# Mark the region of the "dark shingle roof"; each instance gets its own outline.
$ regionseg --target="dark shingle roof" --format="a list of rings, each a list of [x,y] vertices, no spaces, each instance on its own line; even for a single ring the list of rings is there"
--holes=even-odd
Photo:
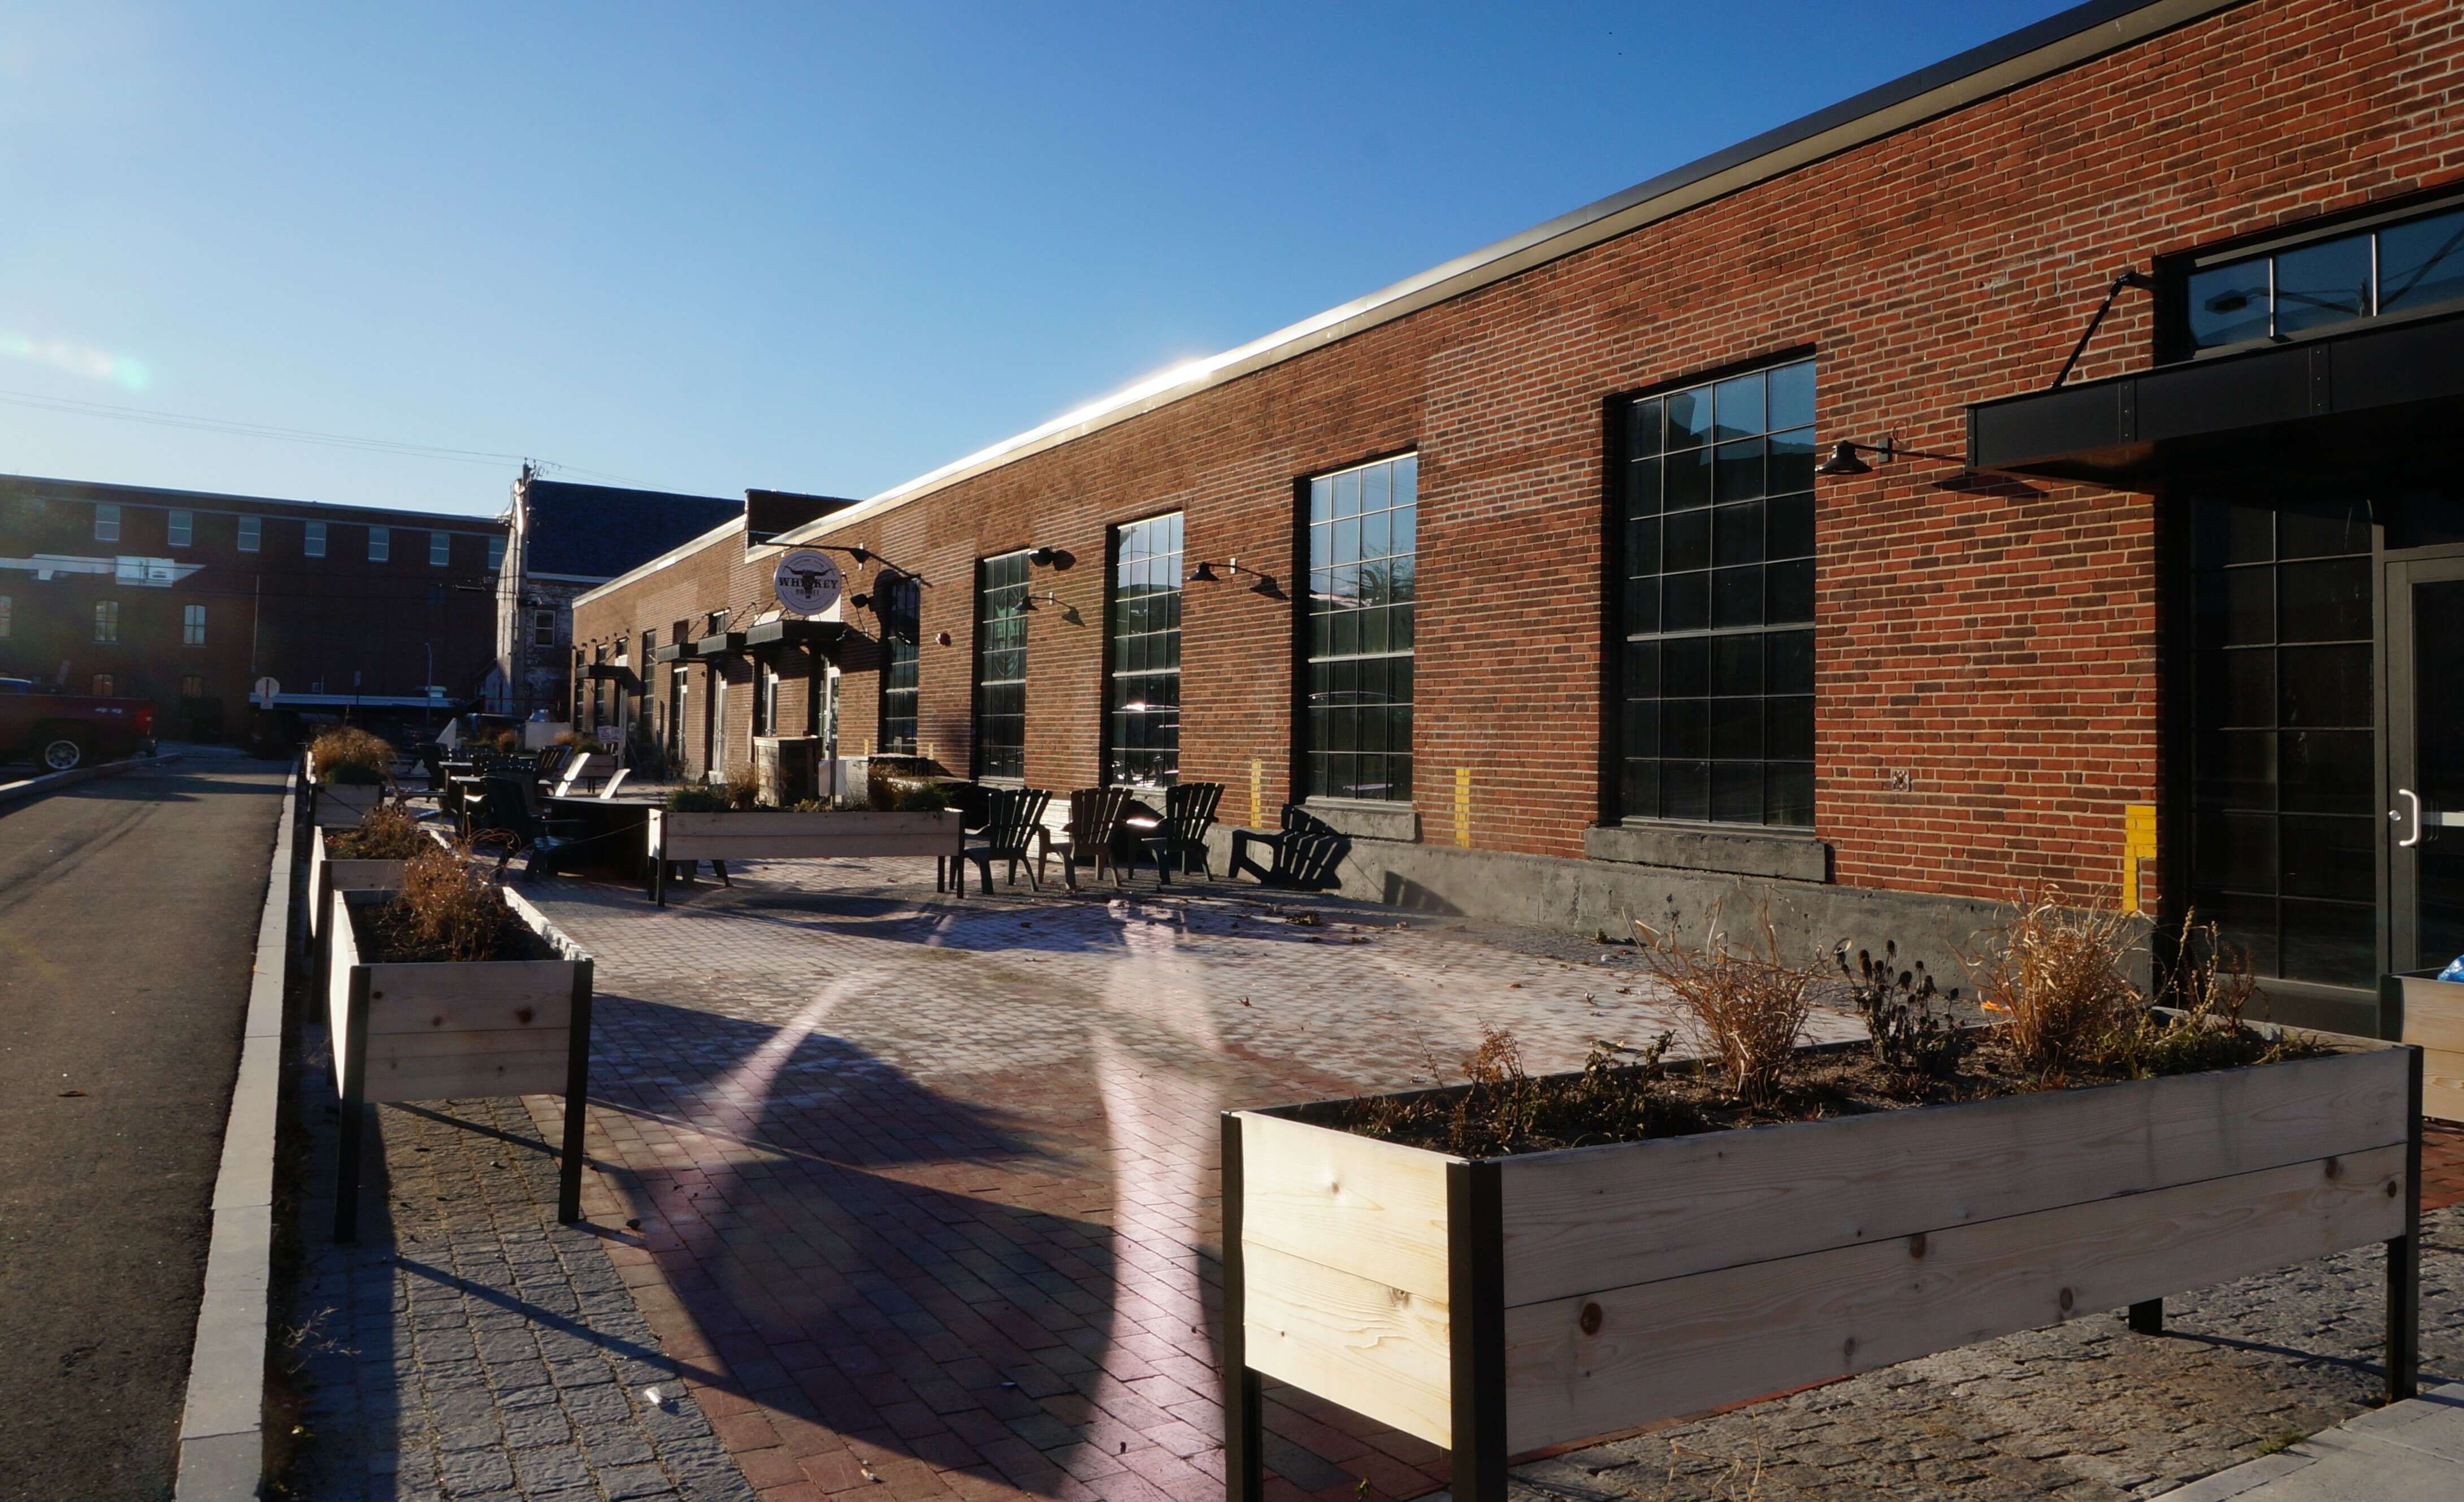
[[[599,580],[612,579],[743,514],[743,500],[536,479],[526,484],[530,535],[526,565],[528,572]]]

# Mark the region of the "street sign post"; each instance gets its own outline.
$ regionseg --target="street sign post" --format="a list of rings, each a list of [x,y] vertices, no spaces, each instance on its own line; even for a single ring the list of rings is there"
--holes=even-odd
[[[274,707],[275,700],[281,690],[278,680],[270,674],[258,678],[253,685],[252,696],[259,706],[269,710]]]

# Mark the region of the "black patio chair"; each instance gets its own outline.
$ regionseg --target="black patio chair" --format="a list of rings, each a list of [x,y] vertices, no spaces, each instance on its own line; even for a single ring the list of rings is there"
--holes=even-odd
[[[1336,871],[1350,847],[1349,838],[1296,805],[1285,804],[1281,810],[1277,831],[1236,828],[1232,833],[1227,877],[1237,877],[1245,871],[1254,874],[1263,886],[1320,891],[1337,884]],[[1249,854],[1251,847],[1265,847],[1270,853],[1270,864],[1261,864]]]
[[[1048,790],[987,788],[984,803],[985,815],[979,843],[964,843],[958,855],[946,860],[972,861],[979,866],[981,876],[979,890],[991,890],[991,865],[998,859],[1008,863],[1007,884],[1014,887],[1021,864],[1025,862],[1031,885],[1040,892],[1040,875],[1033,862],[1035,845],[1045,836],[1043,821],[1052,794]]]
[[[1164,821],[1152,832],[1141,837],[1138,844],[1155,863],[1159,885],[1170,885],[1170,870],[1177,865],[1186,873],[1192,867],[1211,877],[1211,861],[1204,835],[1213,823],[1224,790],[1222,784],[1189,782],[1166,789]]]
[[[515,855],[525,855],[524,879],[556,872],[563,848],[574,842],[579,821],[549,820],[539,810],[535,785],[517,776],[491,774],[486,780],[473,824],[474,840],[502,845],[497,866],[499,873]]]
[[[1131,806],[1129,788],[1116,786],[1080,789],[1069,793],[1069,815],[1057,838],[1047,828],[1039,840],[1038,870],[1058,847],[1064,861],[1064,875],[1069,890],[1076,891],[1075,862],[1082,852],[1092,854],[1097,874],[1110,874],[1117,887],[1121,879],[1113,858],[1113,849]]]

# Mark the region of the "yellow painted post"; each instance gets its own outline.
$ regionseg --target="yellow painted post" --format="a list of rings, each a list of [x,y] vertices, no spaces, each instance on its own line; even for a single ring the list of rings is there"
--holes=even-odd
[[[2122,882],[2122,909],[2126,915],[2142,914],[2141,890],[2141,863],[2157,855],[2156,808],[2153,804],[2131,804],[2125,806]]]
[[[1454,805],[1454,824],[1455,841],[1458,847],[1468,849],[1471,844],[1471,768],[1458,766],[1455,770]]]
[[[1263,828],[1263,761],[1252,759],[1249,763],[1249,795],[1248,825],[1252,828]]]

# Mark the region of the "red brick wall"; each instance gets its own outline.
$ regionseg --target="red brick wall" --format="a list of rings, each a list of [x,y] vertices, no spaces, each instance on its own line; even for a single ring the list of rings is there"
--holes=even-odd
[[[1291,509],[1294,478],[1408,446],[1420,451],[1417,797],[1430,839],[1450,835],[1455,768],[1471,769],[1475,846],[1571,857],[1598,815],[1604,406],[1615,394],[1804,346],[1818,358],[1818,434],[1957,452],[1967,405],[2048,382],[2118,267],[2464,177],[2456,5],[2297,0],[2237,8],[831,531],[925,574],[920,736],[963,768],[972,678],[972,566],[977,558],[1028,543],[1068,548],[1077,566],[1035,575],[1083,618],[1040,609],[1029,628],[1027,780],[1061,790],[1097,778],[1106,525],[1184,508],[1190,560],[1238,556],[1295,594]],[[1817,502],[1817,826],[1846,884],[1997,897],[2033,883],[2110,884],[2117,876],[2124,805],[2157,797],[2154,510],[2147,497],[1961,476],[1955,467],[1904,459],[1875,475],[1823,480]],[[1226,811],[1244,817],[1249,762],[1265,763],[1268,807],[1287,794],[1292,607],[1228,584],[1189,585],[1185,603],[1182,776],[1227,783]],[[2147,299],[2126,294],[2077,374],[2085,379],[2146,365],[2152,346]],[[869,677],[849,673],[842,728],[849,749],[873,733]]]

